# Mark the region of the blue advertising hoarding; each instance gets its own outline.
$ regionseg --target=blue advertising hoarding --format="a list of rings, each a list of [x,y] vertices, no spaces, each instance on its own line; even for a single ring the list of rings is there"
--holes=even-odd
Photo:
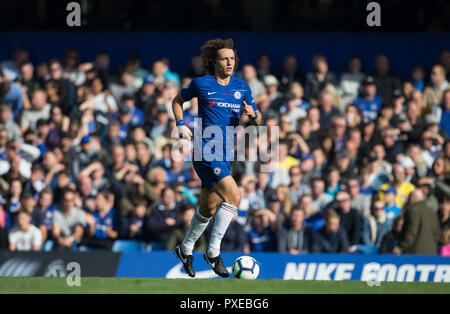
[[[436,256],[388,255],[315,254],[295,255],[275,253],[255,253],[250,255],[256,259],[260,265],[260,279],[311,280],[358,280],[370,282],[397,281],[410,282],[414,281],[429,282],[450,282],[450,258]],[[184,271],[182,265],[172,252],[150,252],[140,253],[123,253],[116,273],[116,277],[147,277],[170,278],[189,278]],[[194,253],[194,267],[196,271],[196,278],[213,278],[217,277],[205,262],[201,253]],[[243,253],[222,253],[224,263],[231,268],[233,261]]]

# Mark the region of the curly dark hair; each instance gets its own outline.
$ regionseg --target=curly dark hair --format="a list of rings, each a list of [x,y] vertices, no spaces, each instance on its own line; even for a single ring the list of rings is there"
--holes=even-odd
[[[226,48],[229,49],[233,49],[235,56],[235,69],[237,68],[239,59],[238,58],[237,52],[234,48],[234,43],[231,38],[226,40],[222,39],[215,39],[207,41],[202,47],[203,52],[202,55],[202,59],[209,74],[214,74],[215,70],[215,66],[217,55],[218,50]]]

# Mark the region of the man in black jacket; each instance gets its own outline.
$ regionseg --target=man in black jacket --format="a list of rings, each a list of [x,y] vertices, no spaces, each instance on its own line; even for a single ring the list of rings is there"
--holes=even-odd
[[[360,240],[362,223],[362,218],[358,211],[351,207],[351,199],[349,193],[346,191],[339,191],[336,197],[337,205],[337,212],[340,217],[340,226],[345,232],[348,238],[349,242],[351,246],[358,244]]]
[[[346,233],[340,226],[340,217],[338,213],[332,209],[328,209],[325,214],[325,226],[319,230],[314,234],[311,252],[316,253],[348,253],[349,249],[349,245]]]

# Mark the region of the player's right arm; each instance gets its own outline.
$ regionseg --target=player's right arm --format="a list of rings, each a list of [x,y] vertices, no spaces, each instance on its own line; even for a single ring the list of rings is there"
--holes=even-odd
[[[184,100],[180,94],[179,94],[173,99],[172,104],[172,108],[176,122],[176,124],[178,129],[179,137],[183,139],[191,140],[192,136],[192,133],[190,129],[186,125],[183,119],[183,106]]]
[[[183,118],[183,103],[192,99],[193,98],[198,96],[198,90],[195,78],[184,88],[180,92],[172,101],[172,108],[176,122],[177,127],[179,132],[179,137],[189,140],[192,138],[192,134],[191,130],[187,127]]]

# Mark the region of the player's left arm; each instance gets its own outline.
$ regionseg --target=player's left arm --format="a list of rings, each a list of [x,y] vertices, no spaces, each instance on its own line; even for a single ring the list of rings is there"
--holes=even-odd
[[[247,85],[246,87],[247,91],[244,96],[243,105],[243,113],[247,115],[252,123],[258,125],[262,124],[261,123],[262,118],[262,114],[257,107],[253,98],[250,87]]]

